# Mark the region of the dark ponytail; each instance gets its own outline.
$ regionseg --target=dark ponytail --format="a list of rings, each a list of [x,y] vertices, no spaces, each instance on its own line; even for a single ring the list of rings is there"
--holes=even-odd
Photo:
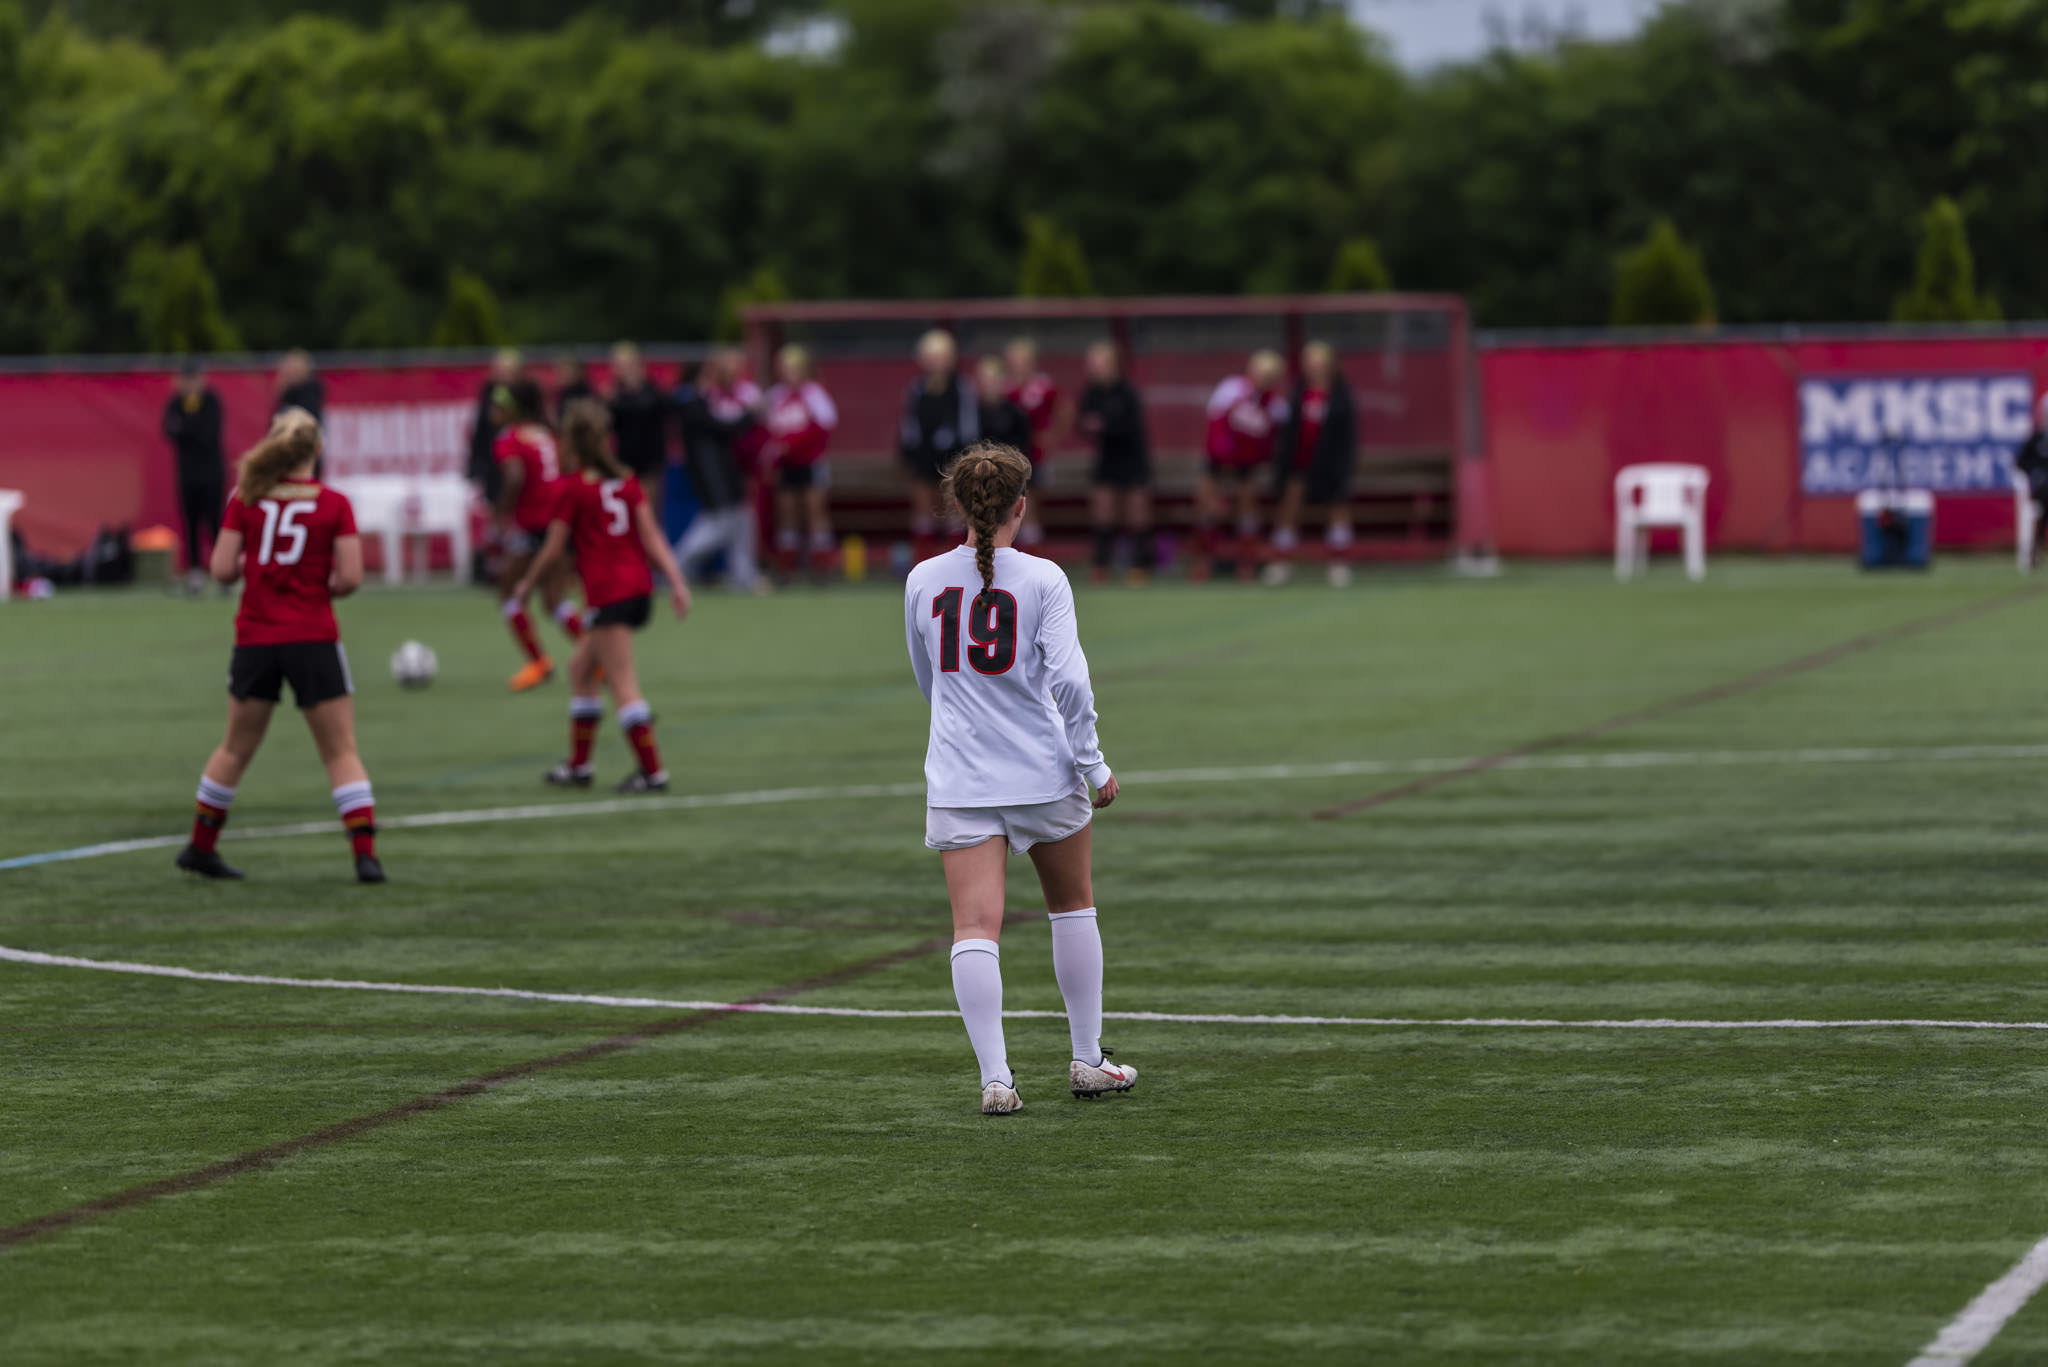
[[[944,489],[968,524],[976,553],[976,562],[983,581],[983,589],[976,599],[977,607],[990,600],[993,591],[995,535],[1008,520],[1029,481],[1031,469],[1028,459],[1017,449],[1000,443],[982,442],[969,447],[953,460],[944,477]]]

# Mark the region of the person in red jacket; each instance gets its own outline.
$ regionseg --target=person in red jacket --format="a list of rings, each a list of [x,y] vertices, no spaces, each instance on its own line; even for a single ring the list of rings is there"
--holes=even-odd
[[[314,477],[323,444],[318,422],[308,411],[288,407],[275,418],[267,436],[244,456],[210,559],[209,571],[222,586],[243,580],[229,673],[226,734],[201,773],[190,840],[174,859],[177,867],[211,879],[241,879],[244,873],[226,864],[216,849],[238,786],[260,746],[285,684],[289,683],[330,779],[331,795],[350,840],[358,881],[382,884],[386,876],[375,852],[375,814],[371,783],[356,748],[351,675],[331,604],[361,586],[364,562],[350,501]]]
[[[1241,579],[1256,575],[1259,555],[1259,483],[1270,462],[1276,434],[1287,416],[1287,403],[1280,387],[1285,369],[1279,356],[1268,349],[1253,353],[1243,373],[1225,378],[1215,389],[1207,405],[1206,467],[1196,489],[1197,558],[1190,571],[1190,578],[1206,578],[1210,572],[1233,566]],[[1219,555],[1218,522],[1234,511],[1236,540],[1229,558]]]
[[[775,473],[777,529],[775,535],[779,569],[786,578],[795,574],[800,549],[808,544],[811,574],[822,579],[829,571],[836,546],[828,506],[830,474],[824,455],[839,418],[829,394],[811,376],[808,354],[801,346],[784,346],[776,357],[777,381],[766,393],[762,408],[767,440],[763,454]]]
[[[499,577],[502,612],[515,641],[528,661],[508,681],[512,691],[523,692],[548,682],[555,666],[541,645],[526,608],[534,578],[526,574],[553,514],[560,476],[556,436],[546,422],[541,386],[529,377],[521,376],[495,394],[493,405],[503,420],[493,446],[502,481],[495,511],[498,538],[504,552]],[[561,563],[537,580],[547,609],[572,642],[580,641],[583,631],[578,606],[565,594],[570,567]],[[524,580],[530,585],[526,592],[516,592],[513,587]]]
[[[609,412],[595,399],[575,400],[564,413],[566,469],[542,547],[517,588],[522,597],[563,561],[572,544],[588,603],[588,631],[575,648],[569,661],[571,744],[569,759],[543,775],[549,785],[587,788],[592,780],[591,755],[603,709],[599,689],[608,684],[617,707],[617,718],[638,761],[638,770],[616,786],[620,793],[654,793],[667,789],[668,775],[660,760],[651,707],[640,690],[631,632],[645,626],[652,615],[653,571],[658,570],[669,588],[671,604],[678,620],[688,615],[690,591],[636,477],[621,464],[609,445]]]
[[[1005,394],[1025,413],[1030,425],[1030,440],[1025,450],[1033,466],[1033,486],[1042,486],[1046,480],[1045,466],[1060,405],[1060,393],[1051,376],[1040,368],[1036,342],[1028,336],[1015,337],[1005,346],[1003,361]],[[1041,544],[1045,535],[1034,508],[1027,507],[1026,519],[1016,540],[1020,547]]]

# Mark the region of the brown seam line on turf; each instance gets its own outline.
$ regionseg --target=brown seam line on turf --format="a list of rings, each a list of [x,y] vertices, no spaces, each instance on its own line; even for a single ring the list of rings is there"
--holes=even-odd
[[[1859,653],[1988,614],[2047,591],[2043,586],[2029,586],[1864,634],[1738,678],[1566,732],[1542,738],[1475,759],[1457,767],[1426,775],[1391,788],[1314,812],[1315,819],[1331,820],[1353,815],[1434,790],[1461,779],[1495,770],[1516,760],[1606,735],[1635,725],[1750,692],[1786,678],[1818,669]]]
[[[231,1158],[0,1229],[0,1250],[69,1228],[92,1217],[135,1207],[271,1165],[286,1158],[331,1145],[440,1109],[512,1082],[558,1068],[595,1061],[646,1042],[747,1012],[743,1010],[701,1011],[662,1020],[567,1051],[498,1068],[432,1094],[418,1097],[381,1111],[357,1116],[314,1132],[246,1152]],[[748,997],[740,1006],[772,1004],[805,993],[839,985],[924,956],[951,945],[951,936],[939,936],[848,966]],[[1006,916],[1006,921],[1037,918]]]

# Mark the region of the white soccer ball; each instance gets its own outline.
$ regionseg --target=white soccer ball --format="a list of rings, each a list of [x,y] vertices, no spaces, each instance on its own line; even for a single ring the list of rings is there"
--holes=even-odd
[[[404,688],[424,688],[434,680],[438,669],[438,660],[434,650],[415,640],[407,640],[391,657],[390,665],[393,678]]]

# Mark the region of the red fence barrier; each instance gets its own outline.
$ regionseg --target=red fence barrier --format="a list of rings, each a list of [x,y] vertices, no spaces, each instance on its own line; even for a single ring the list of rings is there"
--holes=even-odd
[[[1709,469],[1708,529],[1710,546],[1729,550],[1841,552],[1857,544],[1854,499],[1845,492],[1814,492],[1801,470],[1810,457],[1857,445],[1847,402],[1863,403],[1862,421],[1880,432],[1875,447],[1899,450],[1911,484],[1928,472],[1954,479],[1952,466],[1978,455],[2006,460],[2023,434],[2017,395],[1988,424],[1981,415],[1943,411],[1950,387],[1964,400],[1983,389],[1981,377],[2024,377],[2028,407],[2048,376],[2048,336],[2009,334],[1997,336],[1749,339],[1551,344],[1498,340],[1481,354],[1497,545],[1506,554],[1579,555],[1608,553],[1613,545],[1613,476],[1624,464],[1675,460]],[[2012,544],[2012,498],[2001,467],[1989,480],[1979,472],[1970,490],[1937,493],[1936,540],[1945,547],[1978,548]],[[1801,389],[1832,381],[1845,410],[1813,412]]]

